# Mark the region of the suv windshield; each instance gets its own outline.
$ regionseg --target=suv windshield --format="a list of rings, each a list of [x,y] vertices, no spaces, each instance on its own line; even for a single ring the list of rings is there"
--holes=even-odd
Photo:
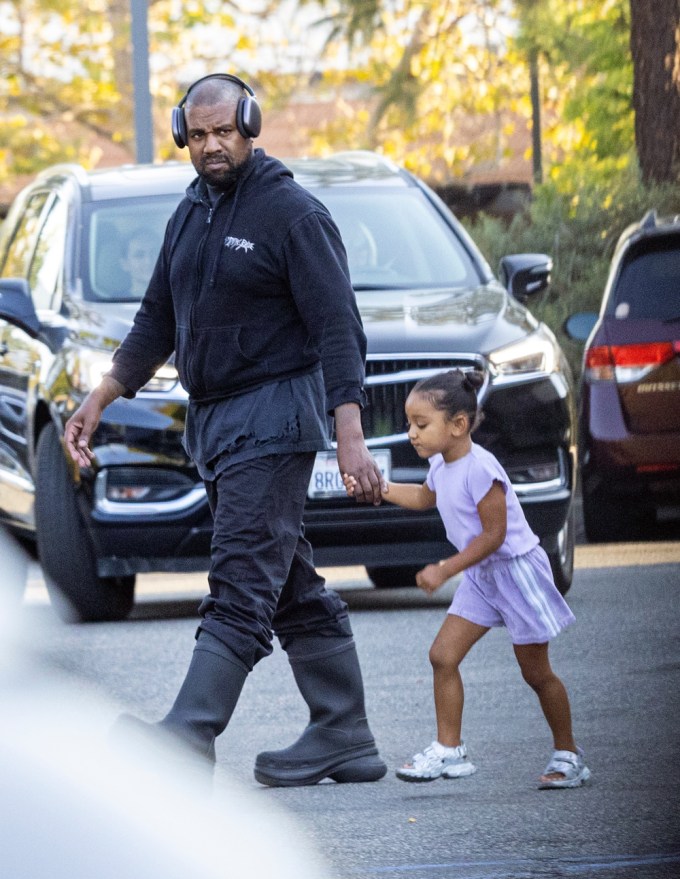
[[[358,290],[396,288],[460,287],[479,284],[480,278],[470,255],[455,233],[419,191],[412,189],[382,191],[367,187],[312,190],[327,205],[340,229],[346,247],[353,286]],[[139,301],[143,296],[161,246],[167,221],[180,197],[175,195],[114,200],[92,205],[87,216],[84,254],[87,264],[84,273],[85,298],[97,301]]]
[[[378,189],[366,188],[313,190],[329,208],[339,228],[346,247],[353,286],[359,290],[401,287],[463,286],[479,283],[480,279],[470,256],[453,231],[417,189]]]
[[[672,237],[652,242],[648,240],[644,244],[644,249],[640,248],[633,252],[622,268],[621,273],[608,309],[617,318],[667,320],[677,319],[680,314],[680,238]]]

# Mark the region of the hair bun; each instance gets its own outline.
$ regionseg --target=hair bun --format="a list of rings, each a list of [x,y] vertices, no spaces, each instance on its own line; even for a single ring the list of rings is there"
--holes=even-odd
[[[467,390],[476,392],[483,385],[484,379],[483,373],[479,370],[473,370],[465,373],[463,382],[463,386]]]

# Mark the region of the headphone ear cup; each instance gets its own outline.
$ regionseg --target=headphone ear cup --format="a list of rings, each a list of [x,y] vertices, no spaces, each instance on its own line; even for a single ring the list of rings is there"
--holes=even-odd
[[[258,137],[261,131],[262,121],[262,116],[260,107],[256,100],[252,97],[244,97],[239,102],[237,109],[237,117],[236,122],[239,133],[245,138],[254,138]]]
[[[183,107],[182,105],[172,108],[172,116],[171,121],[172,135],[175,143],[179,148],[183,148],[187,145],[186,134],[186,124]]]

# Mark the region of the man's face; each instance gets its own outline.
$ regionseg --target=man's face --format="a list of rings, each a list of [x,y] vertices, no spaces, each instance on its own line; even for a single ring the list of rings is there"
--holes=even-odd
[[[219,189],[227,188],[238,178],[240,170],[252,154],[252,141],[242,137],[236,126],[236,113],[237,101],[226,100],[216,104],[196,104],[185,109],[189,153],[194,168],[207,182]]]

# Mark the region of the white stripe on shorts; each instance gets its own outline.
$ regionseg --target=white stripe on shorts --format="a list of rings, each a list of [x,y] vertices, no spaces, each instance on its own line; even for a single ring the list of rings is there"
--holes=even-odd
[[[560,633],[561,628],[551,608],[546,600],[545,594],[537,580],[533,566],[524,556],[518,556],[510,560],[517,585],[527,601],[537,612],[540,621],[546,628],[550,638]]]

